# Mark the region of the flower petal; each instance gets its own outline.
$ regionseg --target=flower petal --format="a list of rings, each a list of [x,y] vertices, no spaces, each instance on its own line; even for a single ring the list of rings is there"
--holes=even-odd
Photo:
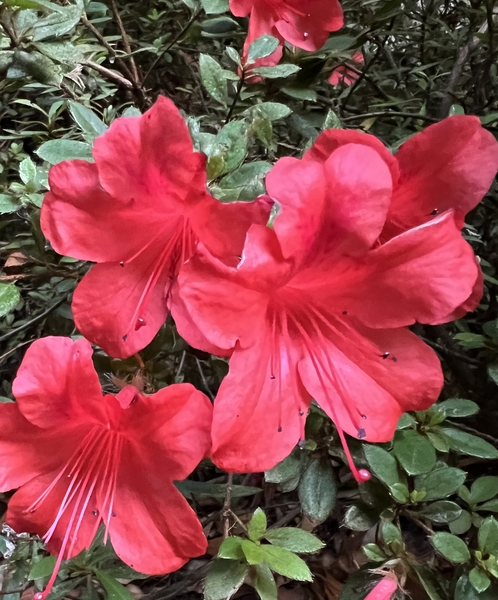
[[[71,481],[68,477],[61,477],[46,498],[32,510],[27,512],[33,503],[38,500],[58,475],[58,471],[53,471],[36,477],[21,487],[9,501],[6,522],[11,527],[17,532],[27,532],[41,537],[45,535],[56,519],[60,517],[52,535],[46,546],[49,552],[56,555],[60,552],[66,536],[66,532],[71,529],[63,558],[72,558],[91,545],[101,521],[96,513],[97,504],[96,494],[92,493],[85,507],[86,489],[80,497],[78,492],[69,503],[65,511],[59,516],[60,509]],[[75,530],[79,517],[83,513],[83,517],[77,532]]]
[[[51,430],[41,429],[33,425],[23,417],[16,403],[0,404],[0,491],[9,491],[19,487],[41,473],[50,471],[61,465],[74,451],[73,435],[66,429],[55,433]]]
[[[279,337],[277,341],[271,341],[270,331],[255,345],[245,350],[237,348],[232,355],[229,372],[221,384],[214,406],[212,435],[213,441],[213,460],[217,466],[228,472],[259,472],[272,468],[289,454],[298,441],[304,437],[304,426],[307,412],[311,399],[302,386],[297,373],[298,351],[289,340]]]
[[[288,0],[277,3],[281,5],[278,10],[280,18],[274,25],[282,37],[291,44],[308,51],[315,51],[322,47],[328,38],[330,32],[339,30],[344,25],[343,13],[340,3],[336,0],[315,0],[303,7],[303,3],[298,0]]]
[[[305,357],[299,362],[298,368],[305,387],[321,407],[340,429],[352,436],[374,442],[385,442],[392,438],[398,421],[403,411],[393,396],[339,350],[329,338],[328,332],[319,330],[308,332]]]
[[[330,275],[326,283],[324,271],[314,274],[315,280],[323,279],[321,286],[322,302],[326,302],[326,285],[334,281],[336,285],[340,280],[343,291],[338,291],[337,300],[341,307],[371,328],[393,328],[411,325],[416,322],[434,324],[445,322],[454,310],[463,304],[471,294],[479,274],[472,248],[462,237],[451,213],[447,213],[432,221],[402,234],[369,253],[364,260],[351,265],[349,275],[346,268],[342,274]]]
[[[102,412],[102,392],[98,377],[92,362],[92,348],[88,341],[82,339],[74,342],[69,338],[59,337],[48,337],[37,340],[28,348],[13,384],[13,393],[17,400],[20,411],[29,422],[42,428],[50,428],[59,427],[78,420],[98,417]]]
[[[167,210],[171,208],[171,202],[177,202],[179,207],[191,193],[193,184],[201,194],[205,191],[204,158],[199,153],[194,153],[191,139],[186,125],[178,110],[170,100],[160,96],[155,104],[141,117],[120,118],[114,121],[107,132],[95,140],[93,153],[99,173],[100,182],[106,191],[117,198]]]
[[[41,212],[41,226],[44,234],[58,253],[80,259],[98,262],[124,261],[138,252],[149,239],[148,223],[160,219],[160,215],[151,215],[151,206],[147,212],[137,210],[136,205],[112,197],[103,190],[100,184],[96,165],[85,161],[73,160],[59,163],[50,169],[49,178],[51,191],[45,196]]]
[[[403,144],[396,155],[400,168],[401,176],[395,191],[386,232],[391,236],[399,232],[426,222],[432,218],[431,214],[436,210],[441,213],[449,209],[455,209],[457,224],[462,227],[465,215],[480,202],[488,190],[498,170],[498,144],[493,135],[482,127],[477,117],[459,115],[451,117],[429,127]]]
[[[159,257],[160,249],[154,248],[156,256],[140,256],[122,266],[115,263],[97,264],[88,272],[77,287],[73,296],[72,308],[76,325],[84,336],[104,349],[110,356],[124,358],[134,354],[149,344],[165,321],[167,316],[166,293],[171,281],[170,276],[171,269],[162,264]]]
[[[207,541],[197,516],[180,493],[171,482],[166,464],[162,460],[161,455],[154,455],[152,463],[145,463],[143,456],[137,455],[136,449],[130,444],[124,447],[117,479],[115,499],[113,504],[114,516],[110,519],[109,532],[112,544],[118,556],[128,565],[140,572],[148,574],[165,574],[178,569],[186,563],[189,558],[204,554],[207,547]]]
[[[181,480],[186,478],[197,466],[204,457],[209,454],[211,446],[211,436],[212,405],[207,397],[190,384],[174,384],[148,396],[136,393],[133,402],[121,416],[121,428],[136,445],[141,456],[147,456],[147,464],[152,464],[160,457],[171,480]]]

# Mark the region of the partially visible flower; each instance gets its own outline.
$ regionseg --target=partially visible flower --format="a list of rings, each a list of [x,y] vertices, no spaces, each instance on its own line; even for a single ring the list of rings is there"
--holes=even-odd
[[[258,203],[220,203],[206,192],[205,156],[194,151],[187,126],[171,100],[162,97],[142,116],[116,119],[105,134],[96,139],[93,150],[95,163],[78,160],[64,161],[53,167],[49,173],[50,192],[46,195],[41,212],[42,230],[56,251],[62,254],[97,263],[78,285],[73,298],[73,311],[76,325],[83,335],[114,357],[128,357],[145,347],[153,338],[165,320],[168,312],[167,303],[171,286],[182,264],[189,259],[200,239],[218,258],[240,254],[247,229],[253,221],[266,221],[267,210]]]
[[[283,45],[284,41],[305,50],[312,51],[317,50],[325,44],[330,32],[336,31],[343,26],[343,12],[338,0],[230,0],[230,10],[235,16],[242,17],[249,16],[249,28],[244,47],[244,63],[251,43],[263,35],[268,34],[278,38]],[[274,65],[278,63],[282,55],[282,45],[270,57],[256,61],[257,66]]]
[[[103,395],[92,361],[90,342],[60,337],[48,337],[35,341],[28,350],[13,384],[13,391],[18,403],[0,404],[0,491],[19,488],[9,501],[5,522],[16,531],[36,534],[42,537],[51,553],[58,554],[55,570],[45,591],[37,595],[37,600],[43,600],[50,592],[63,559],[71,558],[90,546],[99,526],[103,524],[118,556],[136,570],[149,574],[161,574],[177,570],[192,557],[202,555],[207,545],[200,521],[172,482],[186,478],[210,450],[211,405],[207,397],[189,384],[172,385],[150,396],[142,396],[134,386],[126,386],[116,395]]]
[[[398,587],[398,582],[396,576],[392,573],[388,573],[377,583],[370,593],[366,596],[364,600],[391,600]]]
[[[281,209],[270,228],[256,224],[249,230],[240,263],[235,267],[224,264],[202,249],[185,267],[178,280],[180,308],[173,301],[172,312],[181,335],[193,345],[207,350],[207,343],[232,352],[229,373],[220,386],[213,413],[213,461],[227,471],[253,472],[267,470],[287,456],[304,433],[306,414],[312,397],[335,423],[356,480],[364,481],[369,475],[356,469],[347,446],[345,433],[365,441],[382,442],[391,440],[402,412],[427,409],[437,400],[444,381],[437,355],[407,328],[416,322],[431,324],[447,322],[464,306],[479,284],[480,272],[471,246],[461,237],[458,208],[482,198],[498,168],[498,143],[471,118],[447,122],[419,135],[400,150],[399,164],[377,138],[352,131],[332,130],[321,135],[302,161],[294,158],[281,158],[267,176],[267,191]],[[450,135],[457,124],[467,135],[462,138]],[[440,209],[433,214],[424,207],[437,201]],[[425,143],[436,135],[437,146]],[[404,162],[407,150],[412,160]],[[406,218],[398,221],[400,210]]]
[[[352,57],[350,62],[355,63],[350,66],[347,64],[338,66],[334,68],[328,80],[331,85],[338,85],[343,82],[347,86],[351,86],[357,81],[360,76],[359,70],[364,63],[363,53],[358,49]],[[351,66],[355,66],[354,70]]]

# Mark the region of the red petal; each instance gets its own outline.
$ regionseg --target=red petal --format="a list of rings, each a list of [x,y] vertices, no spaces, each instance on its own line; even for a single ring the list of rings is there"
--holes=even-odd
[[[20,411],[31,423],[43,428],[54,428],[80,420],[98,417],[102,412],[102,392],[98,377],[93,365],[91,345],[84,339],[73,342],[70,338],[58,337],[47,337],[35,341],[27,351],[13,383],[13,393],[17,400]]]
[[[480,202],[488,190],[498,170],[498,144],[493,135],[481,127],[479,118],[468,116],[454,116],[432,125],[403,144],[396,155],[400,168],[401,176],[395,191],[386,229],[386,235],[392,236],[396,233],[426,222],[432,218],[431,214],[435,209],[440,213],[452,208],[456,209],[457,224],[462,225],[465,215]]]
[[[383,577],[375,586],[371,591],[365,598],[364,600],[391,600],[398,587],[398,582],[395,573],[390,573]]]
[[[266,308],[266,299],[264,295],[243,285],[237,275],[237,270],[225,265],[205,252],[193,257],[182,269],[178,277],[178,285],[171,306],[172,314],[180,334],[188,343],[199,344],[199,348],[207,351],[214,346],[229,351],[239,339],[244,346],[251,346],[257,338],[262,325]],[[189,316],[187,320],[181,319],[186,310]],[[209,342],[209,346],[200,345],[204,339]],[[192,336],[193,326],[200,331],[200,336],[194,331]],[[174,301],[178,293],[180,303]]]
[[[171,210],[173,204],[177,204],[177,210],[181,209],[183,203],[192,192],[193,185],[199,193],[205,192],[204,158],[199,154],[193,152],[192,142],[186,125],[178,110],[170,100],[160,96],[153,107],[140,117],[122,118],[115,120],[107,132],[95,141],[93,152],[102,186],[107,192],[123,201],[129,200],[159,209]]]
[[[252,43],[260,37],[266,34],[271,35],[277,38],[282,42],[284,42],[274,26],[276,17],[275,11],[268,5],[261,5],[257,2],[253,4],[250,16],[248,31],[243,50],[243,64],[247,59],[249,48]],[[275,52],[269,56],[255,61],[250,66],[251,68],[265,66],[270,66],[278,64],[282,56],[283,51],[280,45]],[[259,80],[259,78],[253,78],[248,81],[256,84]]]
[[[164,388],[149,397],[136,393],[132,404],[121,414],[120,421],[122,430],[127,432],[128,438],[134,444],[134,450],[141,459],[156,472],[159,464],[163,465],[170,480],[181,480],[186,478],[209,452],[211,445],[211,433],[212,406],[208,398],[189,384],[177,384]]]
[[[62,464],[74,450],[71,432],[66,429],[55,434],[51,430],[41,429],[33,425],[22,416],[16,403],[0,404],[0,491],[8,491],[19,487],[41,473],[53,470]]]
[[[398,420],[403,411],[393,396],[339,350],[331,340],[326,338],[331,333],[313,330],[308,332],[307,352],[299,364],[299,371],[305,387],[321,407],[340,429],[352,436],[370,441],[383,442],[390,440],[394,434]]]
[[[153,247],[155,255],[145,254],[122,266],[118,264],[99,264],[94,266],[79,284],[74,293],[72,307],[76,325],[85,337],[105,350],[110,356],[124,358],[134,354],[149,344],[165,321],[167,316],[166,293],[169,288],[171,268],[166,265],[161,265],[159,258],[161,248]]]
[[[194,231],[200,240],[214,256],[221,258],[230,258],[240,256],[243,248],[246,235],[252,224],[258,223],[263,225],[267,223],[271,207],[264,199],[258,199],[252,202],[239,202],[223,203],[211,197],[206,194],[204,200],[198,203],[189,215],[189,220]]]
[[[44,536],[55,521],[60,509],[71,479],[64,477],[60,478],[56,485],[43,501],[38,505],[34,511],[26,512],[51,484],[59,472],[53,471],[39,476],[22,486],[9,501],[6,522],[11,527],[17,532],[24,532]],[[71,501],[61,517],[50,540],[47,544],[47,549],[53,554],[58,554],[61,548],[70,524],[71,516],[75,514],[72,529],[73,533],[69,538],[64,557],[71,558],[90,546],[95,536],[100,520],[93,512],[97,507],[97,495],[93,494],[83,512],[84,516],[76,536],[74,534],[74,529],[84,504],[86,494],[78,508],[76,504],[77,496]],[[72,544],[72,552],[68,552]]]
[[[344,293],[339,292],[337,298],[338,304],[369,326],[375,328],[392,328],[410,325],[416,322],[435,324],[444,322],[452,312],[469,298],[479,275],[472,248],[461,236],[451,213],[447,213],[437,219],[404,233],[369,253],[361,263],[351,264],[349,273],[346,266],[342,275],[337,272],[334,279],[329,277],[328,282],[342,283]],[[322,277],[323,302],[327,302],[326,280],[324,270],[314,274],[315,281]]]
[[[148,574],[165,574],[178,569],[192,557],[199,556],[205,553],[207,542],[200,523],[187,502],[171,482],[168,465],[163,463],[157,453],[153,458],[153,462],[145,465],[141,457],[137,457],[132,446],[125,446],[121,459],[113,508],[115,516],[110,519],[109,532],[113,547],[120,558],[127,564],[138,571]]]
[[[288,0],[279,2],[278,14],[280,18],[276,21],[275,26],[279,33],[287,42],[305,50],[314,51],[322,47],[329,36],[329,32],[336,31],[342,27],[344,22],[342,9],[340,3],[336,0],[315,0],[305,6],[298,0]]]
[[[304,435],[304,426],[307,412],[311,399],[302,386],[297,373],[298,350],[282,337],[276,342],[272,342],[269,331],[256,345],[246,350],[236,349],[231,358],[229,373],[222,382],[214,406],[212,435],[213,441],[213,460],[218,467],[230,472],[260,472],[271,468],[286,457]],[[274,358],[270,358],[273,350]]]
[[[360,144],[368,146],[376,151],[390,168],[393,182],[395,183],[399,177],[399,168],[396,160],[380,140],[374,136],[357,130],[351,130],[329,129],[319,135],[312,147],[304,153],[303,161],[314,160],[324,162],[330,157],[332,153],[340,147],[346,144]]]
[[[230,0],[229,4],[230,10],[234,16],[241,17],[247,17],[252,8],[254,4],[254,0]]]
[[[80,259],[101,262],[124,261],[135,254],[150,238],[150,223],[164,218],[157,214],[153,217],[150,206],[146,212],[137,210],[137,206],[112,197],[103,190],[100,183],[96,165],[85,161],[73,160],[60,163],[52,168],[49,175],[51,191],[45,196],[41,213],[41,226],[44,233],[58,253]]]

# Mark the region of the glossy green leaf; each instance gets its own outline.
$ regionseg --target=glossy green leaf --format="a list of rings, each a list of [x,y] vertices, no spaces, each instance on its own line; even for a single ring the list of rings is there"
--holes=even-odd
[[[312,461],[302,475],[299,484],[298,491],[303,513],[305,514],[316,524],[321,523],[326,520],[331,513],[336,503],[337,490],[334,473],[330,460],[322,458]]]
[[[439,407],[443,409],[447,416],[451,418],[458,418],[471,416],[479,412],[479,405],[470,400],[457,398],[451,398],[438,404]]]
[[[250,540],[255,541],[259,541],[266,531],[267,525],[267,519],[265,514],[261,508],[258,508],[254,513],[249,523],[248,528],[248,536]]]
[[[451,428],[442,428],[442,432],[448,439],[451,449],[464,454],[481,458],[494,459],[498,458],[498,450],[488,442],[476,436],[460,430]]]
[[[484,520],[479,528],[478,541],[479,550],[484,554],[489,554],[498,555],[498,522],[494,517],[490,516]]]
[[[21,299],[20,293],[18,289],[14,284],[10,284],[0,283],[0,318],[5,316],[13,310]]]
[[[91,161],[93,160],[90,143],[82,142],[73,140],[61,139],[49,140],[41,145],[36,152],[40,158],[48,162],[49,164],[54,165],[65,160],[81,159]]]
[[[105,571],[94,569],[95,574],[104,588],[107,596],[107,600],[133,600],[133,597],[129,591],[120,583],[115,579],[107,574]]]
[[[435,523],[450,523],[457,520],[462,513],[462,508],[454,502],[445,500],[439,500],[428,505],[422,510],[420,512],[423,516]]]
[[[394,454],[406,472],[410,475],[418,475],[430,472],[434,467],[436,463],[436,453],[433,445],[427,438],[411,428],[407,430],[397,431],[394,439],[393,450]]]
[[[325,545],[322,541],[312,534],[299,528],[289,527],[268,530],[264,537],[273,545],[295,552],[304,553],[312,553],[322,549]]]
[[[245,558],[245,556],[241,546],[243,539],[237,536],[230,536],[225,539],[220,546],[218,553],[219,558],[227,559],[238,560]]]
[[[459,469],[452,467],[437,468],[429,474],[417,477],[415,481],[415,489],[422,491],[426,491],[425,501],[443,499],[455,492],[464,482],[466,478],[466,473]]]
[[[452,534],[444,532],[438,532],[432,536],[431,540],[434,546],[439,553],[452,563],[459,564],[467,562],[470,558],[470,552],[464,541],[458,537]]]
[[[294,553],[282,548],[270,545],[261,546],[264,552],[264,560],[271,570],[288,578],[301,581],[312,581],[312,575],[306,563]]]
[[[253,566],[254,574],[251,579],[251,583],[257,592],[261,600],[278,600],[278,595],[276,583],[273,575],[269,567],[264,564]]]
[[[249,48],[248,55],[248,64],[252,63],[259,59],[267,57],[274,53],[277,49],[280,43],[278,39],[271,35],[265,34],[255,40],[251,44]]]

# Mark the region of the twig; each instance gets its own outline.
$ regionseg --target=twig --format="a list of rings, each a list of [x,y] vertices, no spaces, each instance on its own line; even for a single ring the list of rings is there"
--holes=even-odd
[[[472,434],[485,440],[486,440],[498,448],[498,439],[490,435],[481,432],[473,428],[458,422],[447,420],[445,422],[450,424],[455,427]]]
[[[111,0],[111,5],[112,11],[117,22],[120,30],[123,42],[124,47],[129,59],[133,76],[133,82],[136,87],[139,87],[140,83],[138,72],[136,65],[124,26],[120,15],[116,5],[115,0]]]
[[[208,395],[212,401],[214,400],[214,396],[211,391],[208,384],[203,371],[202,366],[198,358],[196,356],[195,358],[196,364],[201,377],[202,382],[206,391]]]
[[[0,361],[1,361],[14,352],[21,347],[26,345],[32,343],[33,340],[30,339],[19,344],[2,355],[0,357]]]
[[[179,376],[180,376],[184,366],[186,355],[186,351],[184,350],[181,357],[180,363],[177,370],[175,374],[175,381],[177,381]]]
[[[133,79],[133,75],[123,59],[119,57],[116,53],[115,49],[109,44],[105,38],[99,31],[86,17],[82,17],[81,21],[94,35],[103,46],[110,52],[111,56],[115,58],[117,62],[126,74],[129,79]]]
[[[12,329],[2,336],[0,336],[0,342],[1,342],[11,337],[17,333],[24,330],[28,328],[32,325],[40,321],[61,305],[66,301],[66,295],[53,305],[29,321],[18,327],[14,329]]]
[[[244,82],[245,77],[245,73],[243,70],[242,73],[237,85],[236,93],[234,98],[229,109],[225,122],[225,124],[229,122],[233,114],[236,104],[239,100],[242,89]]]
[[[99,72],[107,77],[116,81],[120,84],[128,88],[133,88],[134,84],[130,81],[117,73],[93,61],[89,60],[86,60],[81,62],[82,65],[93,69]]]
[[[481,366],[482,364],[480,360],[474,359],[463,354],[457,352],[451,349],[430,340],[430,339],[420,336],[421,339],[435,349],[444,354],[452,356],[469,364],[475,366]]]
[[[231,510],[231,497],[233,485],[233,474],[229,472],[228,476],[226,490],[225,499],[221,515],[224,519],[224,538],[227,539],[229,532],[229,521],[228,517]]]
[[[401,512],[409,518],[427,533],[427,534],[432,536],[434,533],[434,531],[424,523],[417,517],[417,513],[413,513],[412,511],[406,509]]]
[[[433,117],[422,115],[405,112],[397,111],[376,111],[378,112],[373,112],[356,115],[348,117],[342,119],[343,122],[354,121],[354,120],[370,118],[375,117],[401,117],[418,119],[434,123],[439,121],[439,119]]]
[[[142,85],[144,85],[150,74],[155,67],[158,63],[163,57],[171,48],[188,30],[197,19],[203,10],[199,8],[192,16],[185,26],[173,39],[168,45],[156,58],[146,73],[142,81]]]

